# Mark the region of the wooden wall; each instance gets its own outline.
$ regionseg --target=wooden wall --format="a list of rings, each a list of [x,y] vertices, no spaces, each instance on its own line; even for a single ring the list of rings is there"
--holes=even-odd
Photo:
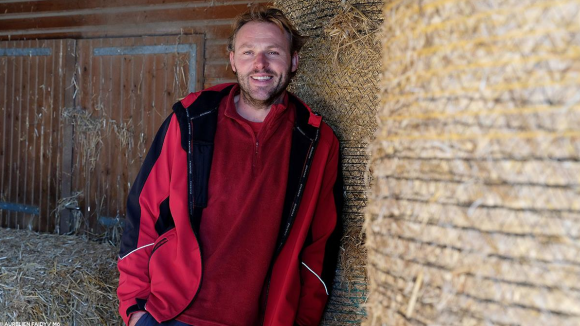
[[[0,226],[52,232],[57,227],[55,211],[59,200],[80,194],[69,206],[79,207],[78,211],[63,210],[62,215],[68,219],[73,212],[74,229],[80,227],[87,232],[102,236],[103,230],[97,222],[101,218],[124,217],[126,196],[158,128],[171,109],[172,104],[192,90],[197,90],[221,83],[236,81],[229,67],[226,46],[234,18],[252,3],[269,3],[263,0],[241,1],[198,0],[78,0],[28,1],[0,1],[0,79],[18,83],[0,83],[0,135],[3,139],[0,149]],[[48,74],[34,67],[44,67],[44,57],[28,57],[14,49],[38,49],[49,46],[50,42],[66,42],[68,47],[55,48],[52,53],[55,64]],[[96,51],[107,48],[119,50],[133,48],[146,53],[100,55]],[[46,83],[28,84],[29,76],[58,80],[63,87],[48,87]],[[196,44],[189,54],[197,57],[191,62],[187,53],[167,49]],[[44,126],[38,116],[47,109],[54,124]],[[13,203],[22,211],[15,214]],[[38,96],[50,91],[51,97]],[[58,137],[49,137],[49,132],[57,133]],[[34,120],[35,132],[30,130]],[[55,103],[52,98],[63,98]]]
[[[64,136],[61,109],[72,104],[72,96],[66,82],[71,77],[74,70],[74,65],[69,54],[74,48],[73,43],[68,40],[27,40],[23,41],[0,42],[0,215],[0,227],[23,228],[47,232],[53,231],[55,227],[54,218],[48,218],[58,202],[63,159],[61,146]]]
[[[228,67],[227,54],[225,50],[232,23],[236,15],[246,10],[249,3],[270,3],[264,0],[225,1],[213,0],[79,0],[23,1],[16,0],[12,1],[0,1],[0,40],[83,38],[94,38],[155,35],[201,34],[205,37],[204,69],[204,87],[223,82],[228,82],[236,80]]]

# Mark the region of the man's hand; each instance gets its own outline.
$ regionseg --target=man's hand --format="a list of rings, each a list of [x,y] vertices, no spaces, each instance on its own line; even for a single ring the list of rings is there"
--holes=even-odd
[[[137,322],[146,312],[142,311],[137,311],[139,312],[136,312],[132,315],[131,316],[128,326],[134,326]]]

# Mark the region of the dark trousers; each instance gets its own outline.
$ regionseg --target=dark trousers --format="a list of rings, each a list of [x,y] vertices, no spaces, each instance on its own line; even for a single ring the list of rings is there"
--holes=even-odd
[[[158,323],[149,313],[145,313],[144,315],[140,317],[135,326],[192,326],[187,324],[180,322],[176,320],[172,320],[161,323]]]

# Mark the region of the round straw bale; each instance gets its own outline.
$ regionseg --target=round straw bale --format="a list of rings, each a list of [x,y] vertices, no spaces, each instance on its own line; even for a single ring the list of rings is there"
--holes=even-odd
[[[366,215],[369,284],[368,325],[580,325],[580,104],[580,1],[517,0],[461,1],[404,1],[390,1],[385,5],[382,37],[383,67],[376,138],[370,146],[373,183]]]
[[[325,121],[334,129],[341,143],[342,163],[345,187],[345,205],[342,222],[344,231],[341,246],[339,265],[332,295],[323,321],[323,325],[349,325],[360,322],[365,316],[364,304],[366,300],[366,254],[363,229],[364,217],[363,210],[367,201],[367,187],[365,181],[368,159],[366,148],[376,128],[376,109],[378,105],[378,78],[380,70],[380,48],[376,36],[381,20],[383,1],[357,0],[286,0],[275,2],[276,6],[283,10],[303,34],[308,35],[309,39],[301,52],[298,71],[289,88],[324,117]]]

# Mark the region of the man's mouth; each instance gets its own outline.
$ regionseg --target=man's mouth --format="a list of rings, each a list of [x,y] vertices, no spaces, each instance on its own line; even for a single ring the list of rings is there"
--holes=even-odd
[[[252,79],[260,81],[264,81],[269,80],[273,78],[273,76],[251,76]]]

